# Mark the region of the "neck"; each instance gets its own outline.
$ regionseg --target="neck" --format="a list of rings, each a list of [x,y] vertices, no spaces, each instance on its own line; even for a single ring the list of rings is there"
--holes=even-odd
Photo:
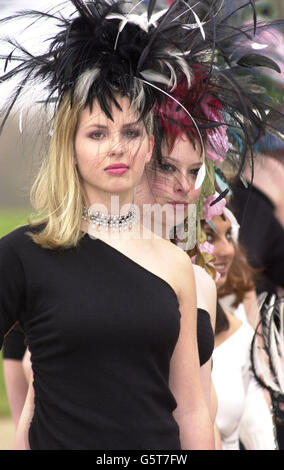
[[[131,207],[133,203],[134,197],[133,192],[121,193],[116,194],[114,193],[96,193],[96,194],[86,191],[86,207],[92,212],[99,212],[106,215],[120,215],[127,214]]]

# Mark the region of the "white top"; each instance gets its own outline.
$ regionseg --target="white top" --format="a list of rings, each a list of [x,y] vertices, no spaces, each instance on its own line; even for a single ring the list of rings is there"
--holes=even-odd
[[[270,412],[262,390],[258,385],[253,376],[250,366],[250,346],[254,332],[251,326],[247,322],[243,322],[241,326],[226,340],[215,348],[213,355],[213,365],[212,376],[218,399],[218,407],[216,419],[216,423],[221,435],[222,445],[222,450],[239,450],[239,441],[240,437],[247,450],[271,450],[275,449],[275,443],[272,416]],[[240,436],[240,432],[241,422],[243,431],[242,436]],[[245,416],[247,422],[241,420]]]
[[[248,322],[245,309],[243,303],[240,303],[237,308],[232,306],[233,301],[234,302],[235,298],[234,294],[231,294],[226,296],[219,299],[218,297],[218,301],[224,310],[229,312],[233,315],[239,319],[244,322]]]

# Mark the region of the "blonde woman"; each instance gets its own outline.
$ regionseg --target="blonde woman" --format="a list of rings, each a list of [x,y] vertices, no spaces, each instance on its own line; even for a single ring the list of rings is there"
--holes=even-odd
[[[204,130],[220,127],[221,146],[209,148],[214,157],[221,150],[227,124],[239,128],[244,136],[258,134],[268,120],[263,121],[263,105],[252,88],[246,86],[219,63],[225,59],[226,25],[222,10],[226,2],[212,1],[207,11],[199,4],[176,0],[168,10],[155,12],[155,0],[150,2],[143,15],[136,15],[135,6],[113,0],[70,0],[75,11],[68,17],[53,12],[30,12],[31,19],[54,21],[57,31],[44,53],[32,53],[19,41],[8,40],[12,50],[4,59],[2,83],[18,77],[19,82],[4,110],[0,132],[19,97],[40,85],[45,106],[56,106],[48,161],[43,164],[33,189],[32,200],[39,216],[37,221],[6,236],[0,242],[1,295],[0,308],[2,337],[18,320],[23,326],[31,354],[34,382],[35,404],[28,437],[29,448],[68,449],[201,449],[214,447],[212,425],[201,384],[196,335],[196,292],[192,267],[188,256],[180,249],[146,231],[147,237],[141,238],[140,225],[132,227],[136,216],[133,206],[134,192],[153,153],[152,110],[182,82],[190,89],[194,79],[203,89],[215,91],[209,100],[197,99],[192,124],[202,145]],[[245,57],[240,65],[240,74],[251,74],[251,57]],[[211,111],[205,120],[200,110],[204,106]],[[16,19],[30,16],[25,12],[16,15]],[[114,210],[111,203],[115,195],[117,204]],[[242,142],[244,151],[251,142]],[[221,53],[217,54],[216,44],[220,45]],[[41,96],[35,92],[37,105]],[[214,99],[217,91],[220,101]]]
[[[57,46],[52,72],[59,94],[48,159],[43,164],[33,187],[33,201],[41,216],[37,222],[15,230],[0,240],[0,265],[1,287],[0,297],[1,337],[19,320],[27,337],[33,373],[34,408],[29,415],[31,419],[24,441],[25,447],[33,450],[78,449],[214,449],[212,426],[200,379],[196,334],[196,294],[192,267],[187,255],[167,241],[154,236],[141,237],[139,219],[133,227],[135,215],[133,208],[134,191],[152,154],[153,145],[151,108],[155,102],[155,93],[128,74],[135,64],[124,61],[122,70],[120,64],[124,41],[136,34],[135,51],[139,45],[145,51],[146,41],[154,38],[141,32],[140,26],[126,25],[114,53],[111,43],[112,64],[105,57],[105,37],[111,32],[119,33],[119,22],[105,19],[106,14],[114,13],[108,2],[96,2],[86,5],[82,2],[72,2],[77,5],[79,16],[64,25],[64,39],[60,33],[55,39]],[[79,69],[73,46],[81,53],[81,40],[86,53],[85,29],[93,28],[94,21],[99,21],[101,49],[89,49],[87,58],[81,60]],[[118,205],[115,213],[111,205],[113,196]],[[45,74],[48,63],[40,70]],[[115,12],[120,14],[119,7],[115,5]],[[87,66],[93,62],[93,70]]]

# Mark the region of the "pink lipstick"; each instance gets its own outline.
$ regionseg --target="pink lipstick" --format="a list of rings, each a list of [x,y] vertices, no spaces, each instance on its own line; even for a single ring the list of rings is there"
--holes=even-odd
[[[122,163],[117,163],[119,164],[114,164],[110,165],[107,167],[105,169],[106,172],[113,175],[120,175],[128,171],[129,167],[126,165]]]

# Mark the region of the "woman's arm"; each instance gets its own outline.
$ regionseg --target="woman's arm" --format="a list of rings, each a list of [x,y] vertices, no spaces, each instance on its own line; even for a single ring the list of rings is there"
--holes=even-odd
[[[22,362],[22,370],[23,370],[28,388],[25,398],[24,405],[22,409],[18,425],[16,430],[15,449],[13,450],[30,450],[28,439],[28,434],[30,425],[34,412],[34,398],[33,379],[33,375],[30,357],[30,353],[28,349],[27,349]]]
[[[205,394],[201,382],[196,332],[197,328],[197,314],[195,284],[194,276],[192,266],[189,258],[183,251],[177,252],[177,260],[174,261],[176,276],[176,284],[178,288],[179,309],[181,314],[180,331],[179,337],[171,360],[170,369],[170,386],[177,403],[174,415],[180,430],[181,448],[196,450],[214,450],[214,435],[213,426],[208,407],[206,403]]]
[[[219,430],[216,424],[214,425],[215,439],[215,450],[222,450],[222,442]]]
[[[197,265],[192,265],[194,273],[198,308],[202,308],[209,313],[213,332],[215,332],[216,312],[217,292],[216,285],[214,281],[204,269]],[[204,391],[207,404],[210,411],[210,414],[213,424],[215,420],[217,411],[217,396],[212,381],[212,357],[206,363],[202,365],[200,369],[202,386]]]
[[[259,308],[256,291],[254,290],[253,290],[246,293],[243,300],[243,303],[247,318],[248,321],[254,330],[258,325],[260,320],[260,318]]]
[[[215,411],[216,407],[214,402],[212,402],[212,389],[211,370],[212,360],[210,359],[209,361],[200,367],[200,374],[201,382],[204,393],[205,398],[210,414],[212,422],[214,422],[215,418]]]
[[[26,398],[28,390],[28,385],[23,368],[22,360],[4,359],[3,362],[3,369],[5,380],[6,389],[13,421],[16,428],[17,428]]]
[[[34,392],[32,374],[30,380],[28,391],[25,402],[16,432],[16,436],[14,450],[30,450],[29,442],[28,438],[29,428],[33,417],[34,411]]]
[[[8,396],[10,408],[15,426],[16,428],[25,402],[28,389],[29,380],[26,379],[22,361],[26,351],[25,336],[23,330],[18,323],[9,333],[5,338],[3,349],[3,369],[7,394]]]
[[[201,267],[194,264],[192,265],[194,273],[196,290],[197,302],[197,306],[205,310],[209,313],[213,330],[215,333],[216,314],[217,292],[216,285],[214,281],[206,271]]]

